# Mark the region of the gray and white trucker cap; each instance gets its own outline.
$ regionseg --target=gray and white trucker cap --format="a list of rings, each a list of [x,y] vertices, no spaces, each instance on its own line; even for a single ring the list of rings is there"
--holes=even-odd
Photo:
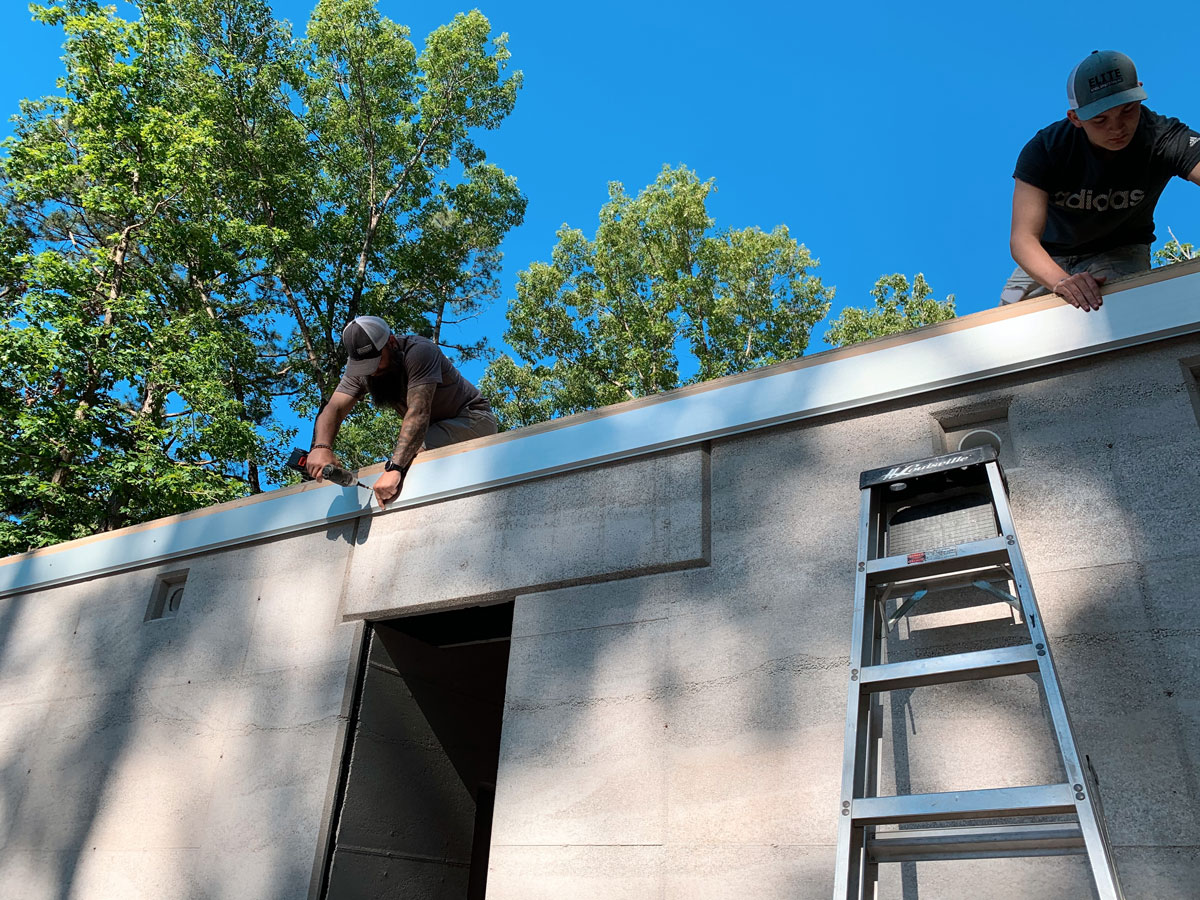
[[[1094,51],[1074,68],[1068,76],[1067,89],[1070,110],[1074,110],[1080,120],[1087,120],[1117,106],[1136,101],[1148,99],[1138,79],[1134,63],[1128,56],[1116,51]]]
[[[391,329],[383,319],[373,316],[359,316],[346,325],[342,334],[342,341],[348,355],[348,362],[345,372],[346,376],[374,374],[378,366],[383,347],[391,336]]]

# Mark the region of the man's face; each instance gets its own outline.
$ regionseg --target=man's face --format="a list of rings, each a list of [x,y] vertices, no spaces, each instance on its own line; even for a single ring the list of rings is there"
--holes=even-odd
[[[379,363],[373,375],[376,376],[380,375],[387,371],[391,365],[391,349],[395,340],[392,336],[382,348]]]
[[[1128,146],[1132,139],[1140,119],[1141,101],[1134,101],[1111,109],[1087,120],[1080,120],[1074,110],[1068,112],[1068,117],[1075,126],[1083,128],[1089,140],[1094,146],[1113,151],[1121,150]]]

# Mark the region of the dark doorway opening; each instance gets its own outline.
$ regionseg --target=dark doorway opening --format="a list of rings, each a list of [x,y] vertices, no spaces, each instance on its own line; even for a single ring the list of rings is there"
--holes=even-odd
[[[511,603],[400,618],[370,625],[334,821],[335,835],[325,876],[324,900],[484,900],[513,610]]]

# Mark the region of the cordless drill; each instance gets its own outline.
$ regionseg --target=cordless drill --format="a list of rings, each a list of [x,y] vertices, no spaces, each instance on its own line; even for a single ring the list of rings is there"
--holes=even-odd
[[[345,487],[356,486],[370,490],[367,486],[356,479],[354,474],[348,470],[333,464],[328,464],[323,467],[322,474],[324,479]],[[311,480],[306,467],[309,451],[298,448],[294,448],[288,462],[288,466],[300,472],[303,480]]]

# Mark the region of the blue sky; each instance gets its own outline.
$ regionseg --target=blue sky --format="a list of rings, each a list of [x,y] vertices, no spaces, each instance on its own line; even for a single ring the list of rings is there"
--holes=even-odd
[[[1007,239],[1013,161],[1027,138],[1065,113],[1065,75],[1092,49],[1118,48],[1136,60],[1153,109],[1200,126],[1193,28],[1164,13],[1137,14],[1128,3],[895,3],[631,2],[577,3],[479,2],[497,32],[508,31],[514,66],[526,75],[515,112],[499,130],[480,137],[491,159],[517,178],[530,203],[524,225],[505,240],[504,298],[477,325],[498,341],[517,274],[532,261],[548,259],[556,230],[564,222],[593,233],[609,180],[621,180],[632,193],[653,180],[663,164],[685,164],[719,187],[710,208],[719,226],[772,228],[781,222],[820,259],[820,278],[837,289],[834,307],[865,304],[878,275],[923,272],[938,296],[956,293],[960,314],[992,307],[1011,267]],[[19,99],[53,93],[62,37],[54,30],[31,23],[24,3],[9,1],[0,11],[7,52],[0,57],[0,109],[15,113]],[[1200,189],[1176,179],[1157,207],[1159,245],[1171,227],[1180,239],[1200,244]],[[416,40],[471,5],[434,0],[412,3],[380,0],[382,13],[410,27]],[[275,12],[302,30],[316,0],[275,0]],[[819,324],[810,353],[822,349]]]

